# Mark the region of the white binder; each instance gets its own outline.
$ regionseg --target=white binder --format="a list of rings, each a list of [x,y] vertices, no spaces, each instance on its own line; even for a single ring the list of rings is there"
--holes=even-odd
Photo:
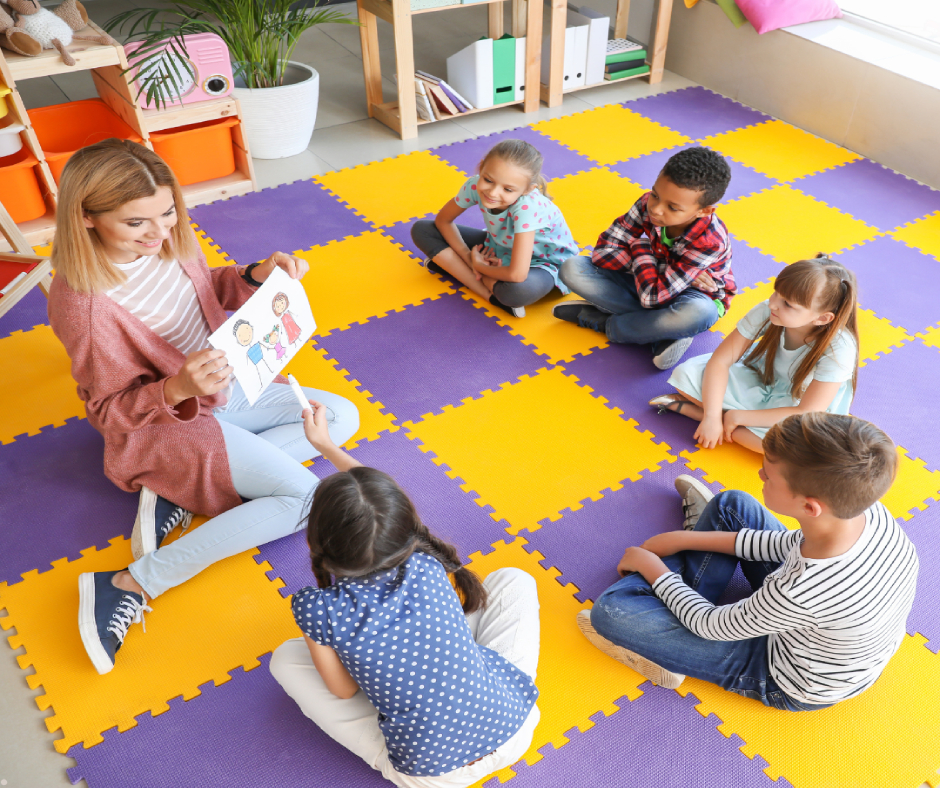
[[[462,95],[476,108],[486,108],[494,106],[493,57],[493,39],[485,38],[476,41],[462,50],[447,58],[447,77],[446,82]]]
[[[585,19],[588,24],[587,58],[586,65],[586,84],[591,85],[604,82],[607,48],[610,23],[610,18],[593,9],[582,6],[578,15]],[[569,25],[571,20],[569,13]]]
[[[520,101],[524,99],[524,91],[526,64],[526,37],[521,37],[516,39],[515,62],[515,92],[514,99]]]
[[[584,23],[570,26],[573,13],[569,11],[568,24],[565,31],[565,38],[563,68],[563,91],[585,85],[587,56],[588,30],[587,20],[583,17]],[[541,68],[541,81],[548,83],[551,64],[550,51],[550,36],[546,36],[543,41]]]

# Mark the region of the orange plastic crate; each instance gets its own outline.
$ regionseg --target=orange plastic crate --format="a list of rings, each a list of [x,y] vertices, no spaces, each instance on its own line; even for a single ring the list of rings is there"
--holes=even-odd
[[[240,122],[236,118],[224,118],[153,133],[149,136],[154,150],[172,169],[181,185],[186,185],[211,180],[229,175],[236,170],[231,128]]]
[[[30,118],[56,183],[59,183],[62,170],[72,154],[81,148],[114,137],[142,143],[142,138],[101,99],[89,99],[30,110]]]
[[[43,216],[46,211],[37,171],[38,161],[25,146],[18,152],[9,156],[0,158],[0,202],[7,210],[15,223],[23,223]]]

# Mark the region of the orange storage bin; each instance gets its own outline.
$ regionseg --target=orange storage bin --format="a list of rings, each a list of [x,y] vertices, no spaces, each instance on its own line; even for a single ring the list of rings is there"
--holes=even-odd
[[[43,216],[47,212],[38,177],[38,161],[25,146],[17,153],[0,159],[0,201],[16,223],[23,223]]]
[[[60,180],[61,173],[70,156],[80,148],[114,137],[130,140],[140,143],[143,139],[101,99],[89,99],[30,110],[30,118],[56,183]]]
[[[224,118],[153,133],[149,136],[154,150],[172,169],[182,186],[231,175],[236,169],[231,128],[239,122],[237,118]]]

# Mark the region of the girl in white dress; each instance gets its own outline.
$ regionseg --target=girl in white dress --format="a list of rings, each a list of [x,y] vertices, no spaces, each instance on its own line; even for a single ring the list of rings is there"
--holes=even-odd
[[[761,441],[768,428],[792,414],[817,411],[847,414],[854,395],[858,365],[857,290],[854,274],[839,263],[822,254],[815,259],[798,261],[786,267],[776,278],[772,296],[749,311],[713,353],[695,357],[676,367],[668,381],[678,392],[653,398],[649,404],[687,416],[700,423],[693,436],[705,448],[712,448],[727,440],[762,453]]]

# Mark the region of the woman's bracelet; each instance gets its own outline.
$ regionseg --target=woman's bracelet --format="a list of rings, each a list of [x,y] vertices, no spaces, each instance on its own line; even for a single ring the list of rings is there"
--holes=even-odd
[[[257,267],[260,263],[252,263],[246,267],[241,276],[246,283],[255,288],[260,287],[262,283],[256,281],[251,275],[253,269]]]

